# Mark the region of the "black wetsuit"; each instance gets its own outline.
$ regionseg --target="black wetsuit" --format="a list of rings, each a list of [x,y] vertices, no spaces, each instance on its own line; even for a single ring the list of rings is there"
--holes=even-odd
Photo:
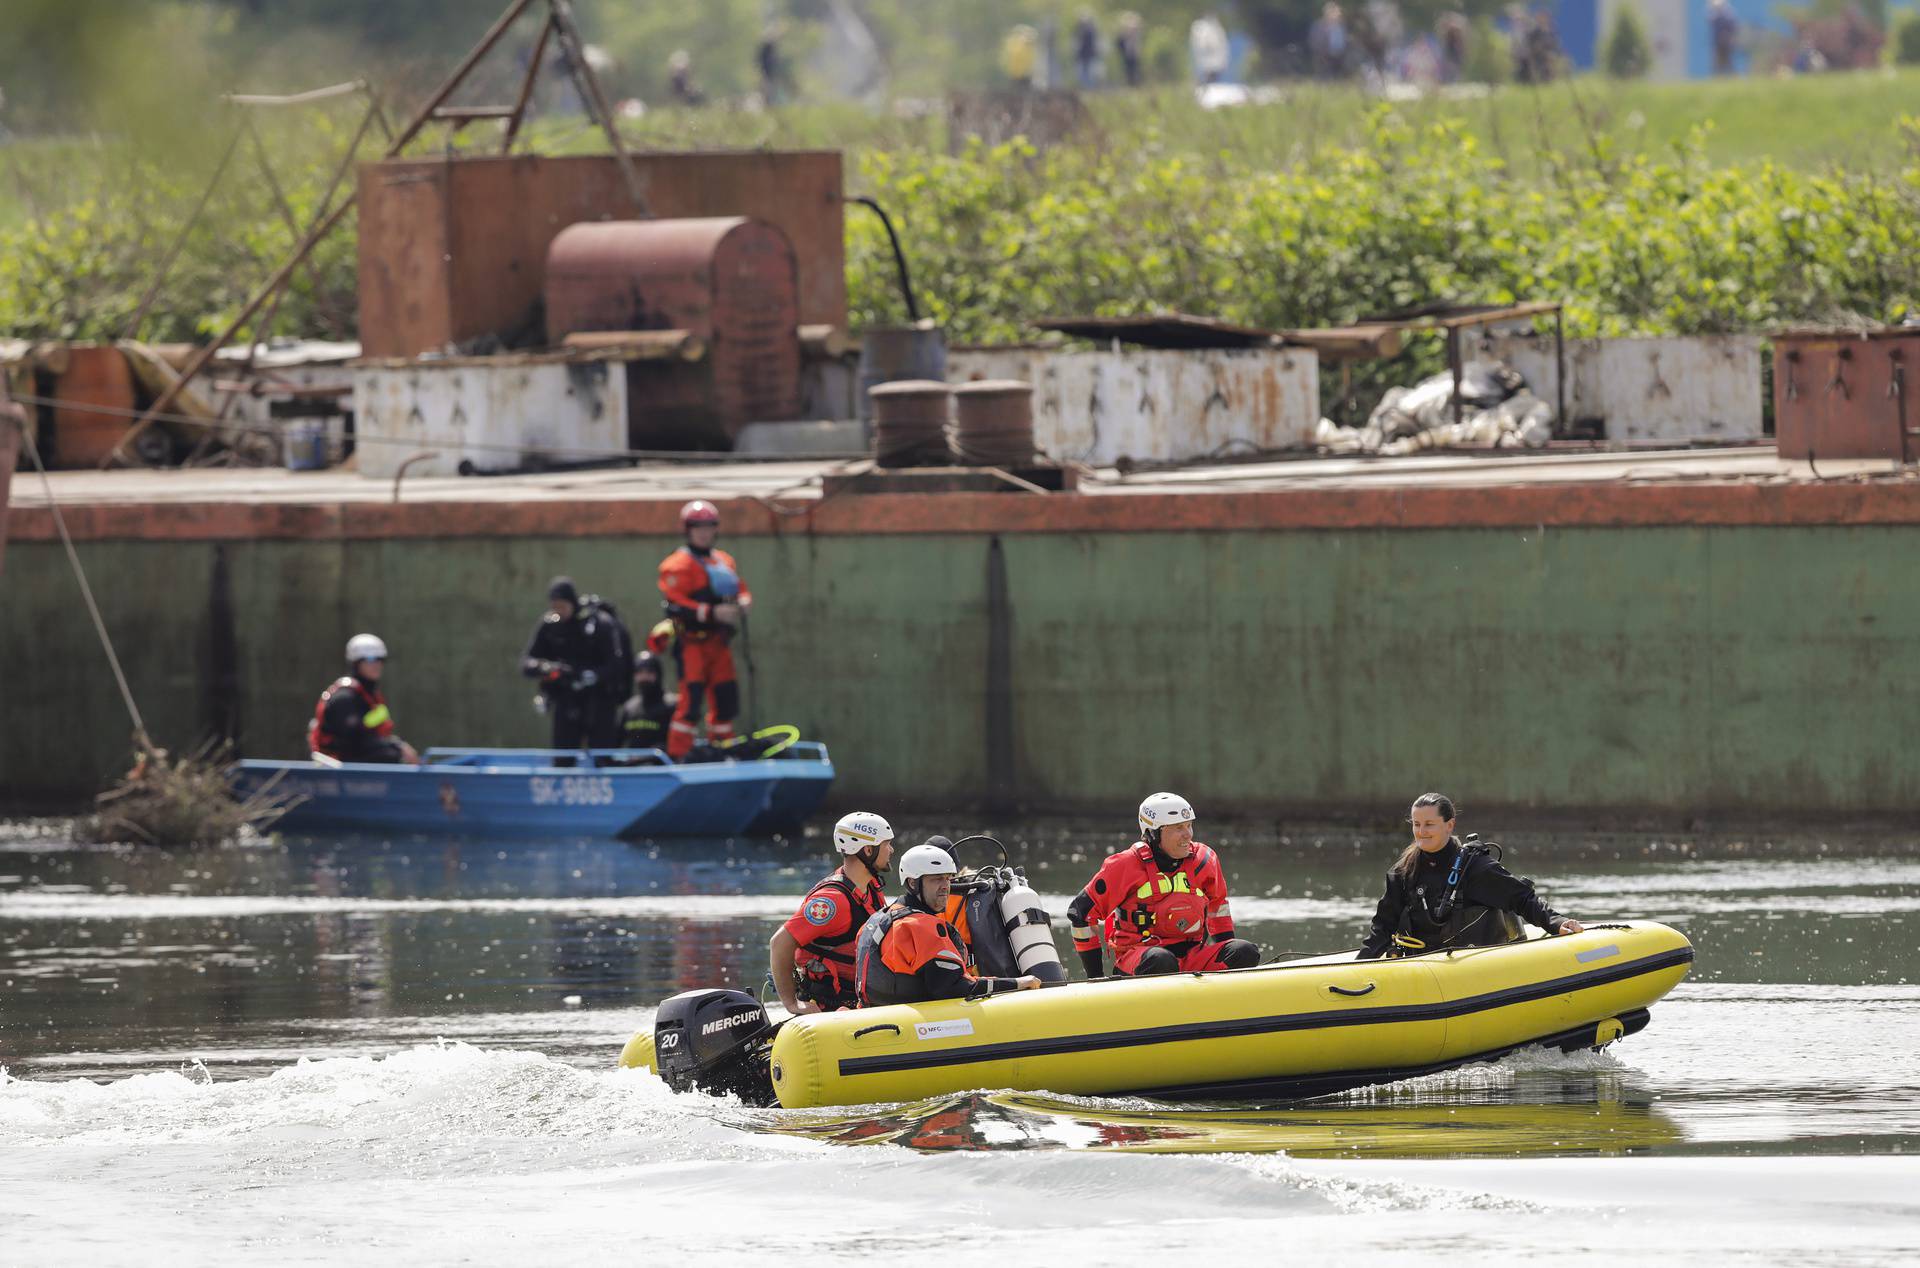
[[[665,748],[670,724],[676,705],[676,699],[668,695],[656,677],[653,682],[641,684],[619,708],[617,719],[621,734],[620,745],[627,748]]]
[[[1447,889],[1447,876],[1461,845],[1456,838],[1443,850],[1420,856],[1410,877],[1391,870],[1359,958],[1378,958],[1390,951],[1396,933],[1420,939],[1427,947],[1497,945],[1513,939],[1504,913],[1511,913],[1549,932],[1556,932],[1562,918],[1537,895],[1531,881],[1514,876],[1484,850],[1469,849],[1454,909],[1443,920],[1435,913]]]
[[[580,605],[569,619],[549,612],[536,629],[521,659],[521,673],[540,680],[540,690],[547,700],[552,729],[552,748],[613,747],[618,743],[615,713],[625,683],[619,680],[618,645],[610,622],[593,606]]]

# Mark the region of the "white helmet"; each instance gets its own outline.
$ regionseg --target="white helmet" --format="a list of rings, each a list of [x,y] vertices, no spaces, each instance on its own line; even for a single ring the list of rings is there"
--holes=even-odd
[[[899,868],[902,881],[911,882],[930,875],[955,875],[958,870],[950,853],[945,848],[929,843],[911,847],[903,856]]]
[[[385,660],[388,655],[387,647],[379,637],[369,633],[362,633],[351,637],[346,646],[346,659],[351,664],[364,660]]]
[[[1184,798],[1168,792],[1160,792],[1151,795],[1140,804],[1138,818],[1140,829],[1149,841],[1157,840],[1158,830],[1170,824],[1194,822],[1196,816],[1191,804]]]
[[[833,840],[836,850],[847,855],[858,855],[865,849],[878,846],[894,839],[894,831],[884,818],[871,812],[852,812],[842,817],[836,824],[833,831]]]

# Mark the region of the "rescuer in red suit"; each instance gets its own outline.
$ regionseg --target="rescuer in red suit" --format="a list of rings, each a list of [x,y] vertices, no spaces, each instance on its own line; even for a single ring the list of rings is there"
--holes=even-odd
[[[1194,809],[1184,798],[1165,792],[1149,796],[1138,809],[1143,841],[1109,857],[1068,909],[1075,947],[1090,978],[1104,975],[1102,943],[1114,951],[1114,971],[1121,975],[1146,975],[1179,971],[1202,972],[1257,966],[1260,954],[1257,945],[1234,934],[1224,873],[1215,850],[1193,840]]]
[[[883,817],[869,812],[854,812],[840,818],[833,831],[834,848],[843,858],[842,866],[819,881],[808,891],[794,915],[774,934],[769,944],[769,973],[783,1005],[791,1015],[857,1007],[855,941],[868,919],[887,905],[879,879],[888,872],[893,851],[893,829]]]
[[[753,601],[731,554],[715,547],[720,523],[718,510],[711,502],[696,499],[683,507],[680,518],[686,543],[667,557],[659,568],[659,584],[666,613],[674,622],[681,668],[681,692],[669,733],[667,752],[676,761],[685,759],[695,743],[703,709],[706,715],[709,744],[718,745],[734,737],[734,721],[739,712],[739,689],[730,644]]]

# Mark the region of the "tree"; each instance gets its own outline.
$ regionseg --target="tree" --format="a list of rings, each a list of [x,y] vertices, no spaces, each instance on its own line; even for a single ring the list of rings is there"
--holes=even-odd
[[[1628,79],[1645,77],[1651,67],[1651,47],[1639,11],[1631,5],[1624,5],[1619,9],[1612,29],[1607,38],[1603,56],[1603,63],[1608,74],[1616,78]]]

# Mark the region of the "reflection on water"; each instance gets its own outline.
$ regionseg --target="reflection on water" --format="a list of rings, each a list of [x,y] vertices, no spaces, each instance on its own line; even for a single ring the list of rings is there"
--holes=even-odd
[[[697,986],[761,984],[769,936],[832,857],[825,841],[487,844],[322,838],[180,854],[72,846],[56,830],[0,826],[0,1061],[16,1078],[116,1077],[201,1063],[213,1079],[253,1077],[304,1056],[381,1055],[446,1036],[486,1048],[535,1048],[558,1060],[604,1069],[660,997]],[[1654,1011],[1652,1028],[1598,1058],[1534,1054],[1333,1100],[1293,1106],[1204,1108],[985,1093],[853,1116],[734,1112],[728,1120],[745,1129],[845,1143],[893,1142],[919,1149],[1045,1149],[1170,1152],[1271,1152],[1342,1158],[1913,1149],[1920,1146],[1920,1083],[1896,1037],[1920,1026],[1914,922],[1920,910],[1920,864],[1910,842],[1672,845],[1613,838],[1508,843],[1513,869],[1536,878],[1557,908],[1587,919],[1643,917],[1676,925],[1694,941],[1699,958],[1690,981]],[[1211,834],[1228,864],[1239,927],[1274,953],[1320,953],[1356,945],[1397,839],[1291,840],[1225,828]],[[1081,825],[1044,824],[1006,837],[1055,912],[1122,836]]]
[[[1158,1153],[1284,1153],[1301,1158],[1392,1158],[1622,1155],[1676,1145],[1685,1140],[1682,1127],[1648,1100],[1608,1098],[1603,1085],[1582,1084],[1587,1100],[1563,1102],[1493,1103],[1471,1097],[1417,1105],[1327,1106],[1203,1110],[1154,1104],[1131,1110],[1115,1104],[1020,1093],[977,1093],[898,1106],[878,1115],[811,1116],[759,1125],[759,1129],[848,1145],[890,1143],[923,1150],[1056,1149]]]

